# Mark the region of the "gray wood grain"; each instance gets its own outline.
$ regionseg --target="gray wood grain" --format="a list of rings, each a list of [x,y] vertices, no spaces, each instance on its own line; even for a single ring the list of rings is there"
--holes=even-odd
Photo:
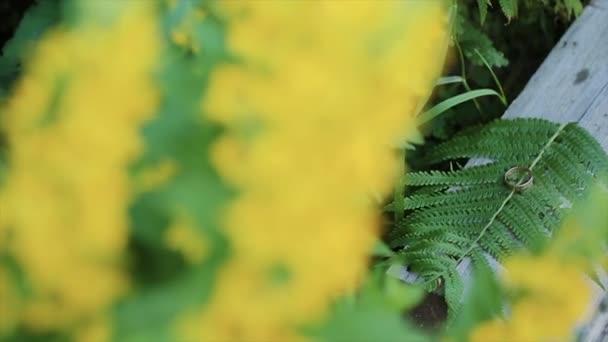
[[[608,0],[593,0],[585,9],[581,16],[574,22],[529,81],[523,91],[509,106],[503,118],[532,117],[542,118],[557,122],[576,122],[591,133],[607,151],[608,149]],[[607,337],[597,331],[608,331],[608,313],[601,323],[592,323],[582,341],[608,341]],[[465,280],[465,293],[469,289],[471,268],[469,260],[465,259],[457,268]],[[415,282],[417,277],[403,268],[392,268],[391,273],[408,282]],[[603,295],[603,291],[595,285],[595,299],[598,304]],[[496,261],[488,258],[499,272],[501,268]]]
[[[528,83],[520,95],[514,100],[505,113],[504,118],[527,117],[537,117],[559,122],[577,122],[592,133],[600,142],[604,148],[608,149],[608,4],[608,0],[594,0],[563,36]]]

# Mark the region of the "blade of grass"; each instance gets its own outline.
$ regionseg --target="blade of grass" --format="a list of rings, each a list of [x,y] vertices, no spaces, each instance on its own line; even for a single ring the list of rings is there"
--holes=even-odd
[[[446,76],[438,79],[435,85],[435,86],[439,86],[456,83],[463,83],[464,81],[464,79],[460,76]]]
[[[461,76],[463,80],[462,84],[467,91],[472,91],[467,81],[466,70],[465,60],[464,55],[459,43],[455,39],[455,45],[459,54],[460,63],[461,69]],[[477,100],[478,99],[473,99],[474,104],[476,108],[480,114],[483,114],[483,112],[480,105]]]
[[[494,81],[498,88],[501,95],[500,98],[502,103],[506,106],[507,106],[507,99],[501,84],[497,77],[492,68],[487,61],[480,52],[476,49],[474,49],[475,52],[480,58],[486,67],[489,71]]]
[[[450,98],[443,101],[426,111],[419,116],[419,120],[418,124],[420,125],[424,124],[445,112],[447,110],[458,105],[470,100],[473,100],[480,97],[493,95],[494,96],[500,97],[499,93],[492,89],[479,89],[466,92]]]

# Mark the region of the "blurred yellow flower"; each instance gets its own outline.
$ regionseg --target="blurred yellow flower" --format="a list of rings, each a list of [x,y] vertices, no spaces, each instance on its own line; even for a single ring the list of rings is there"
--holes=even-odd
[[[179,320],[179,330],[185,341],[296,341],[302,339],[296,328],[321,321],[331,300],[356,287],[366,269],[368,256],[376,237],[378,214],[369,197],[371,191],[388,192],[397,173],[400,161],[391,146],[415,127],[414,115],[420,101],[430,89],[443,58],[437,51],[445,37],[447,24],[441,1],[355,1],[346,3],[334,1],[232,1],[221,4],[229,19],[228,46],[243,62],[238,65],[226,65],[214,71],[202,108],[208,118],[224,125],[228,130],[212,149],[212,161],[227,182],[237,188],[239,196],[227,209],[224,226],[231,243],[232,257],[222,269],[212,297],[202,311]]]
[[[162,186],[168,182],[171,178],[175,176],[177,172],[177,166],[173,161],[167,160],[160,163],[154,167],[146,168],[136,175],[135,181],[135,186],[138,192],[143,192],[151,190]]]
[[[3,123],[10,146],[10,168],[7,181],[0,191],[2,210],[0,217],[0,232],[1,250],[12,256],[25,275],[27,293],[5,293],[13,280],[0,267],[0,303],[22,297],[21,309],[5,310],[1,304],[2,321],[18,321],[35,330],[62,328],[82,329],[82,333],[92,340],[102,340],[109,336],[102,316],[114,299],[125,291],[128,285],[120,266],[127,240],[128,219],[127,211],[132,195],[127,167],[141,153],[140,126],[154,113],[157,95],[151,75],[159,53],[158,36],[151,6],[138,2],[116,2],[100,4],[121,14],[110,23],[106,17],[102,27],[97,20],[84,20],[73,29],[55,29],[39,43],[2,115]]]
[[[168,229],[165,236],[165,241],[168,247],[174,250],[181,252],[186,260],[191,263],[201,263],[207,255],[208,251],[208,246],[196,227],[195,223],[187,217],[178,216],[175,221]]]
[[[546,341],[568,341],[573,339],[573,330],[577,323],[581,322],[587,312],[591,297],[591,290],[578,264],[568,263],[554,253],[546,253],[538,257],[527,255],[514,256],[506,261],[505,265],[506,271],[504,275],[506,285],[511,291],[521,292],[522,298],[514,300],[508,320],[494,320],[483,324],[474,331],[471,341],[475,342]]]

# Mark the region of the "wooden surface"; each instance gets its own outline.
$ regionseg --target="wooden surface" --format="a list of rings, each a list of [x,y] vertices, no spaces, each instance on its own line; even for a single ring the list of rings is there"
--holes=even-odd
[[[505,113],[504,118],[527,117],[537,117],[559,122],[577,122],[595,136],[604,148],[608,150],[608,0],[594,0],[564,35],[528,83],[518,98],[514,100]]]
[[[585,9],[582,15],[575,21],[530,80],[522,92],[509,106],[503,118],[536,117],[558,122],[575,122],[589,131],[608,151],[608,0],[594,0]],[[595,321],[582,339],[586,341],[608,341],[608,335],[603,335],[603,331],[608,332],[608,313],[597,312]],[[470,261],[465,259],[457,268],[465,280],[465,292],[470,282]],[[413,282],[417,277],[403,268],[390,271],[404,281]],[[604,292],[595,286],[595,300],[598,304]],[[491,260],[496,268],[500,270],[500,265]]]

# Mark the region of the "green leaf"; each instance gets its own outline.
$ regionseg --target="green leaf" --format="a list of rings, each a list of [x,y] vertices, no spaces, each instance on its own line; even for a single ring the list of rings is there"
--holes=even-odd
[[[506,16],[508,20],[511,20],[512,18],[517,16],[518,8],[518,0],[498,0],[504,15]]]
[[[439,86],[444,85],[456,83],[463,83],[464,81],[464,79],[460,76],[445,76],[440,78],[439,78],[436,83],[435,86]]]
[[[488,96],[492,95],[501,98],[500,94],[495,91],[491,89],[480,89],[476,90],[473,90],[450,98],[443,101],[421,114],[419,118],[419,125],[422,125],[430,121],[436,117],[440,115],[449,109],[467,101],[484,96]]]
[[[503,67],[508,65],[508,61],[502,52],[496,49],[491,39],[483,32],[479,29],[473,26],[468,19],[461,14],[458,18],[457,24],[456,37],[458,44],[461,48],[464,55],[472,64],[483,67],[484,63],[475,52],[477,49],[491,67]]]
[[[374,245],[374,247],[372,253],[373,256],[384,257],[390,257],[394,255],[394,252],[389,248],[387,244],[380,240],[378,240]]]
[[[313,335],[318,341],[337,342],[392,342],[397,341],[420,342],[431,341],[428,337],[424,335],[401,318],[400,314],[383,308],[371,305],[358,305],[351,310],[344,309],[336,312],[326,325]]]
[[[409,341],[418,342],[430,341],[428,337],[402,318],[402,311],[410,309],[418,303],[424,295],[423,290],[404,283],[397,279],[387,275],[383,269],[375,269],[368,276],[357,297],[344,297],[335,306],[328,320],[317,327],[306,329],[316,340],[332,342],[336,341],[355,342],[384,341],[388,342],[399,341]]]
[[[4,96],[20,72],[20,66],[24,58],[28,52],[50,27],[58,23],[61,16],[61,9],[60,2],[55,0],[49,0],[47,1],[39,1],[32,6],[24,15],[13,37],[5,44],[0,57],[0,99]]]
[[[482,61],[485,66],[490,73],[494,81],[500,92],[500,98],[502,103],[506,106],[507,106],[507,99],[501,84],[489,63],[488,62],[482,54],[476,49],[474,49],[475,52],[479,57]]]
[[[385,284],[385,295],[388,301],[395,309],[400,311],[412,309],[416,305],[423,299],[425,291],[419,287],[415,287],[404,282],[399,279],[392,277],[386,277]]]
[[[564,0],[563,3],[564,8],[565,6],[565,10],[564,10],[567,14],[568,19],[569,19],[573,16],[577,17],[578,16],[582,13],[583,9],[583,3],[579,0]],[[557,3],[556,6],[558,5]]]
[[[469,340],[469,336],[473,329],[483,322],[498,317],[502,314],[502,305],[503,291],[497,279],[493,275],[491,270],[483,268],[477,268],[473,274],[473,285],[457,316],[448,327],[447,334],[459,342],[464,342]]]
[[[477,0],[478,4],[480,17],[480,21],[482,25],[484,24],[486,19],[488,10],[489,0]]]
[[[403,219],[404,212],[403,201],[402,199],[404,191],[405,185],[405,175],[401,175],[398,180],[395,186],[393,194],[393,203],[391,207],[394,217],[395,221],[397,222]]]
[[[456,317],[461,305],[463,300],[464,284],[462,279],[460,275],[455,268],[451,268],[444,276],[445,285],[445,289],[444,293],[446,302],[448,306],[448,316],[451,321]]]

